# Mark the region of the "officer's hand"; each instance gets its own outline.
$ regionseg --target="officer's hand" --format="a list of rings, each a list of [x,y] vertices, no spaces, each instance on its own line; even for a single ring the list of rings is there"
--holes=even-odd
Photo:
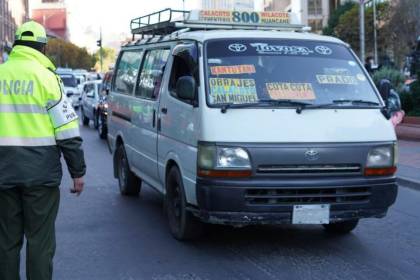
[[[84,178],[82,177],[80,178],[74,178],[73,181],[74,186],[70,190],[70,192],[76,194],[78,196],[83,192],[84,186]]]

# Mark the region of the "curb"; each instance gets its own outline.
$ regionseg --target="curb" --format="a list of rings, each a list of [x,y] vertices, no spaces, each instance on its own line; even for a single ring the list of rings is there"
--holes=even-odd
[[[407,187],[416,190],[420,191],[420,181],[419,181],[405,177],[403,177],[399,176],[398,178],[397,176],[397,184],[400,186]]]

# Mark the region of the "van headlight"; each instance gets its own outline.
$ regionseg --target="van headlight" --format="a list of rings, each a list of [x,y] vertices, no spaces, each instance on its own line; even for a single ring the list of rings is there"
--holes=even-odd
[[[397,158],[397,143],[394,144],[375,147],[370,150],[368,154],[365,170],[365,176],[379,176],[392,175],[396,172]]]
[[[199,144],[198,149],[198,175],[202,177],[247,177],[251,176],[251,164],[249,154],[245,149],[238,147],[225,147],[208,144]]]

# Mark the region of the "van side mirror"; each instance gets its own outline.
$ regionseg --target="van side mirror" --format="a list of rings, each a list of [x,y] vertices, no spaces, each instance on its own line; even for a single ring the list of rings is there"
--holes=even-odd
[[[390,95],[391,89],[392,88],[390,80],[384,79],[380,81],[378,89],[381,96],[383,100],[384,100],[386,104]]]
[[[399,96],[398,93],[393,90],[391,90],[390,94],[387,101],[387,109],[391,114],[402,110],[401,101]]]
[[[386,105],[382,110],[382,112],[387,119],[390,119],[393,113],[401,111],[402,108],[400,98],[397,92],[395,92],[392,88],[392,86],[389,80],[385,79],[384,79],[380,81],[379,86],[379,91]]]
[[[193,102],[195,99],[196,88],[196,84],[195,79],[191,76],[183,76],[178,79],[176,86],[176,93],[179,98],[189,101]]]

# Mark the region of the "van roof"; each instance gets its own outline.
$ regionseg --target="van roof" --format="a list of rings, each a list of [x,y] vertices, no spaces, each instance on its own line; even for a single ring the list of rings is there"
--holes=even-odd
[[[213,30],[209,31],[195,31],[187,32],[179,34],[178,39],[190,39],[202,42],[209,40],[215,39],[238,38],[262,38],[285,39],[307,40],[328,42],[342,44],[347,44],[337,38],[310,33],[279,31],[250,30]]]
[[[292,22],[294,17],[291,13],[281,12],[268,12],[268,14],[261,14],[267,12],[253,12],[247,17],[256,16],[257,18],[253,23],[236,21],[225,15],[229,14],[233,11],[211,10],[202,10],[184,11],[168,9],[164,9],[132,20],[130,26],[133,36],[133,41],[128,43],[123,47],[159,43],[169,41],[184,40],[188,39],[203,42],[213,39],[236,38],[272,38],[283,39],[312,40],[342,44],[346,44],[337,38],[308,33],[307,32],[310,28]],[[135,41],[135,35],[142,35],[141,39]]]
[[[216,39],[230,39],[235,38],[239,39],[246,38],[258,38],[265,39],[269,38],[278,39],[307,40],[325,42],[347,45],[349,45],[337,38],[333,37],[320,35],[311,33],[301,32],[276,31],[254,30],[209,30],[205,31],[201,30],[202,31],[194,31],[176,32],[170,35],[162,36],[156,36],[149,38],[130,42],[122,47],[129,47],[161,43],[169,41],[186,40],[192,40],[204,43],[206,41]]]

